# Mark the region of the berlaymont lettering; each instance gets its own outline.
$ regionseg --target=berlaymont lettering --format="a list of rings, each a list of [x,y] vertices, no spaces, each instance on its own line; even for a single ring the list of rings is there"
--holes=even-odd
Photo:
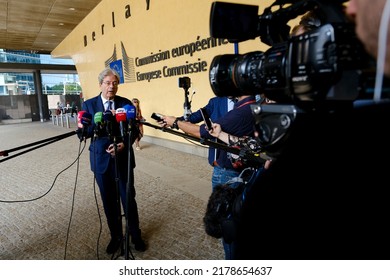
[[[200,58],[194,61],[186,61],[184,65],[171,66],[165,65],[160,68],[145,72],[139,71],[131,71],[137,67],[142,67],[142,66],[186,55],[192,57],[195,53],[222,45],[229,44],[228,40],[224,39],[218,39],[210,37],[204,38],[197,36],[195,41],[179,46],[174,47],[169,50],[160,50],[156,53],[149,54],[144,57],[137,57],[133,58],[128,56],[122,41],[121,46],[121,52],[123,55],[123,72],[124,83],[128,83],[145,81],[149,82],[152,80],[175,76],[185,75],[208,71],[208,65],[207,61]],[[104,36],[107,27],[105,23],[103,23],[99,26],[100,32],[98,35],[96,31],[91,31],[91,40],[95,41],[98,36]],[[109,65],[119,60],[116,56],[116,46],[114,46],[113,55],[108,58],[105,64]],[[124,5],[124,18],[127,20],[132,16],[130,4]],[[111,13],[111,27],[116,28],[115,20],[117,16],[113,10]],[[84,47],[88,47],[88,36],[84,34]],[[145,9],[149,11],[150,5],[150,1],[147,1]]]
[[[126,4],[124,8],[124,15],[125,19],[127,19],[131,17],[131,13],[130,4]],[[102,23],[99,28],[100,30],[100,34],[98,35],[104,36],[105,32],[106,25],[103,23]],[[112,28],[115,28],[115,13],[113,10],[111,13],[111,17],[112,21],[111,24]],[[91,31],[91,38],[89,38],[93,41],[97,40],[96,39],[97,34],[95,30],[93,31]],[[87,47],[88,45],[88,36],[86,35],[85,34],[83,39],[84,41],[84,47]],[[147,4],[147,11],[149,8],[149,4]]]

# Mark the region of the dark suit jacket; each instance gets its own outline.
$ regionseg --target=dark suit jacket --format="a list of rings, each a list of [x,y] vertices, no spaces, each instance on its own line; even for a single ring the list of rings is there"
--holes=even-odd
[[[131,139],[129,144],[129,136],[121,137],[119,126],[114,117],[110,125],[108,121],[99,127],[94,121],[94,117],[97,112],[104,112],[104,106],[100,95],[85,101],[82,105],[82,110],[86,111],[91,114],[93,118],[92,125],[88,127],[87,138],[91,138],[91,144],[89,148],[90,154],[91,171],[102,174],[107,171],[110,165],[114,162],[110,154],[106,152],[106,150],[110,144],[123,142],[125,144],[125,148],[122,152],[118,154],[118,170],[121,175],[121,178],[126,178],[128,161],[128,156],[130,151],[130,162],[131,168],[135,168],[135,164],[134,153],[132,149],[132,145],[139,132],[136,125],[126,126],[130,130]],[[115,109],[123,108],[126,104],[133,105],[129,99],[119,96],[115,96],[114,100],[115,104]],[[112,129],[111,138],[107,132],[107,127],[108,125],[112,126]]]

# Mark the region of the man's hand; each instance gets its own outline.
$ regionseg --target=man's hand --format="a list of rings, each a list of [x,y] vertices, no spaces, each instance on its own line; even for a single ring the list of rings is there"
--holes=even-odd
[[[108,148],[106,150],[107,153],[111,154],[111,156],[115,156],[115,148],[114,144],[110,144]],[[125,143],[121,142],[115,145],[117,145],[117,149],[116,147],[118,153],[119,153],[124,150],[125,145],[123,144]]]

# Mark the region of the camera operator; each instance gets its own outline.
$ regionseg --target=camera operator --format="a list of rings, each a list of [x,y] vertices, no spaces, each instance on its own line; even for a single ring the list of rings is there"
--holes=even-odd
[[[232,110],[235,102],[235,98],[231,97],[212,97],[204,108],[213,122],[221,117],[223,117],[227,112]],[[201,110],[199,109],[189,115],[187,121],[191,123],[196,124],[203,121]],[[214,168],[214,162],[216,161],[219,151],[215,148],[210,146],[208,149],[208,161],[210,165]],[[179,120],[184,121],[184,117],[180,117]]]
[[[250,104],[256,103],[255,96],[248,95],[244,95],[238,97],[233,109],[220,118],[214,121],[220,124],[224,131],[228,133],[239,137],[246,136],[254,136],[254,131],[255,121],[253,117]],[[229,181],[238,177],[244,168],[243,166],[233,167],[232,163],[226,151],[221,149],[218,154],[217,158],[213,163],[214,168],[212,178],[212,187],[214,191],[216,186],[225,184]],[[201,125],[193,124],[189,122],[183,121],[178,118],[161,114],[163,117],[164,122],[160,122],[160,125],[164,126],[168,126],[175,129],[180,129],[186,133],[196,137],[209,139],[213,138],[203,124]],[[232,244],[228,244],[224,242],[225,259],[232,259]],[[235,187],[240,183],[229,184],[230,187]]]
[[[371,1],[359,0],[350,0],[347,4],[346,13],[351,19],[355,21],[356,27],[356,33],[364,45],[368,53],[369,53],[375,57],[377,57],[378,53],[378,42],[379,38],[380,24],[382,13],[385,9],[386,1],[384,0]],[[387,27],[387,41],[385,42],[386,46],[386,55],[384,73],[390,78],[390,33],[389,24],[387,21],[383,27],[383,28]]]
[[[390,157],[388,122],[390,118],[390,104],[387,99],[380,102],[355,103],[350,106],[344,106],[329,112],[308,112],[294,124],[278,158],[258,179],[255,185],[247,195],[239,214],[240,220],[237,230],[238,235],[234,259],[241,259],[390,259],[390,232],[386,223],[390,216],[388,177],[390,166],[386,160]],[[377,56],[379,25],[382,12],[386,1],[351,0],[346,10],[348,15],[356,20],[356,32],[370,54]],[[390,56],[386,55],[385,75],[390,76]]]

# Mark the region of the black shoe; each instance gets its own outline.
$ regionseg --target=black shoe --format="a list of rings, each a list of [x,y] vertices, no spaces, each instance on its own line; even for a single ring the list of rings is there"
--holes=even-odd
[[[133,243],[135,247],[135,251],[136,250],[140,252],[142,252],[146,251],[146,245],[144,241],[140,237],[138,238],[132,238],[132,243]]]
[[[108,254],[112,254],[116,252],[119,248],[121,244],[121,238],[112,238],[106,249],[106,251]]]

